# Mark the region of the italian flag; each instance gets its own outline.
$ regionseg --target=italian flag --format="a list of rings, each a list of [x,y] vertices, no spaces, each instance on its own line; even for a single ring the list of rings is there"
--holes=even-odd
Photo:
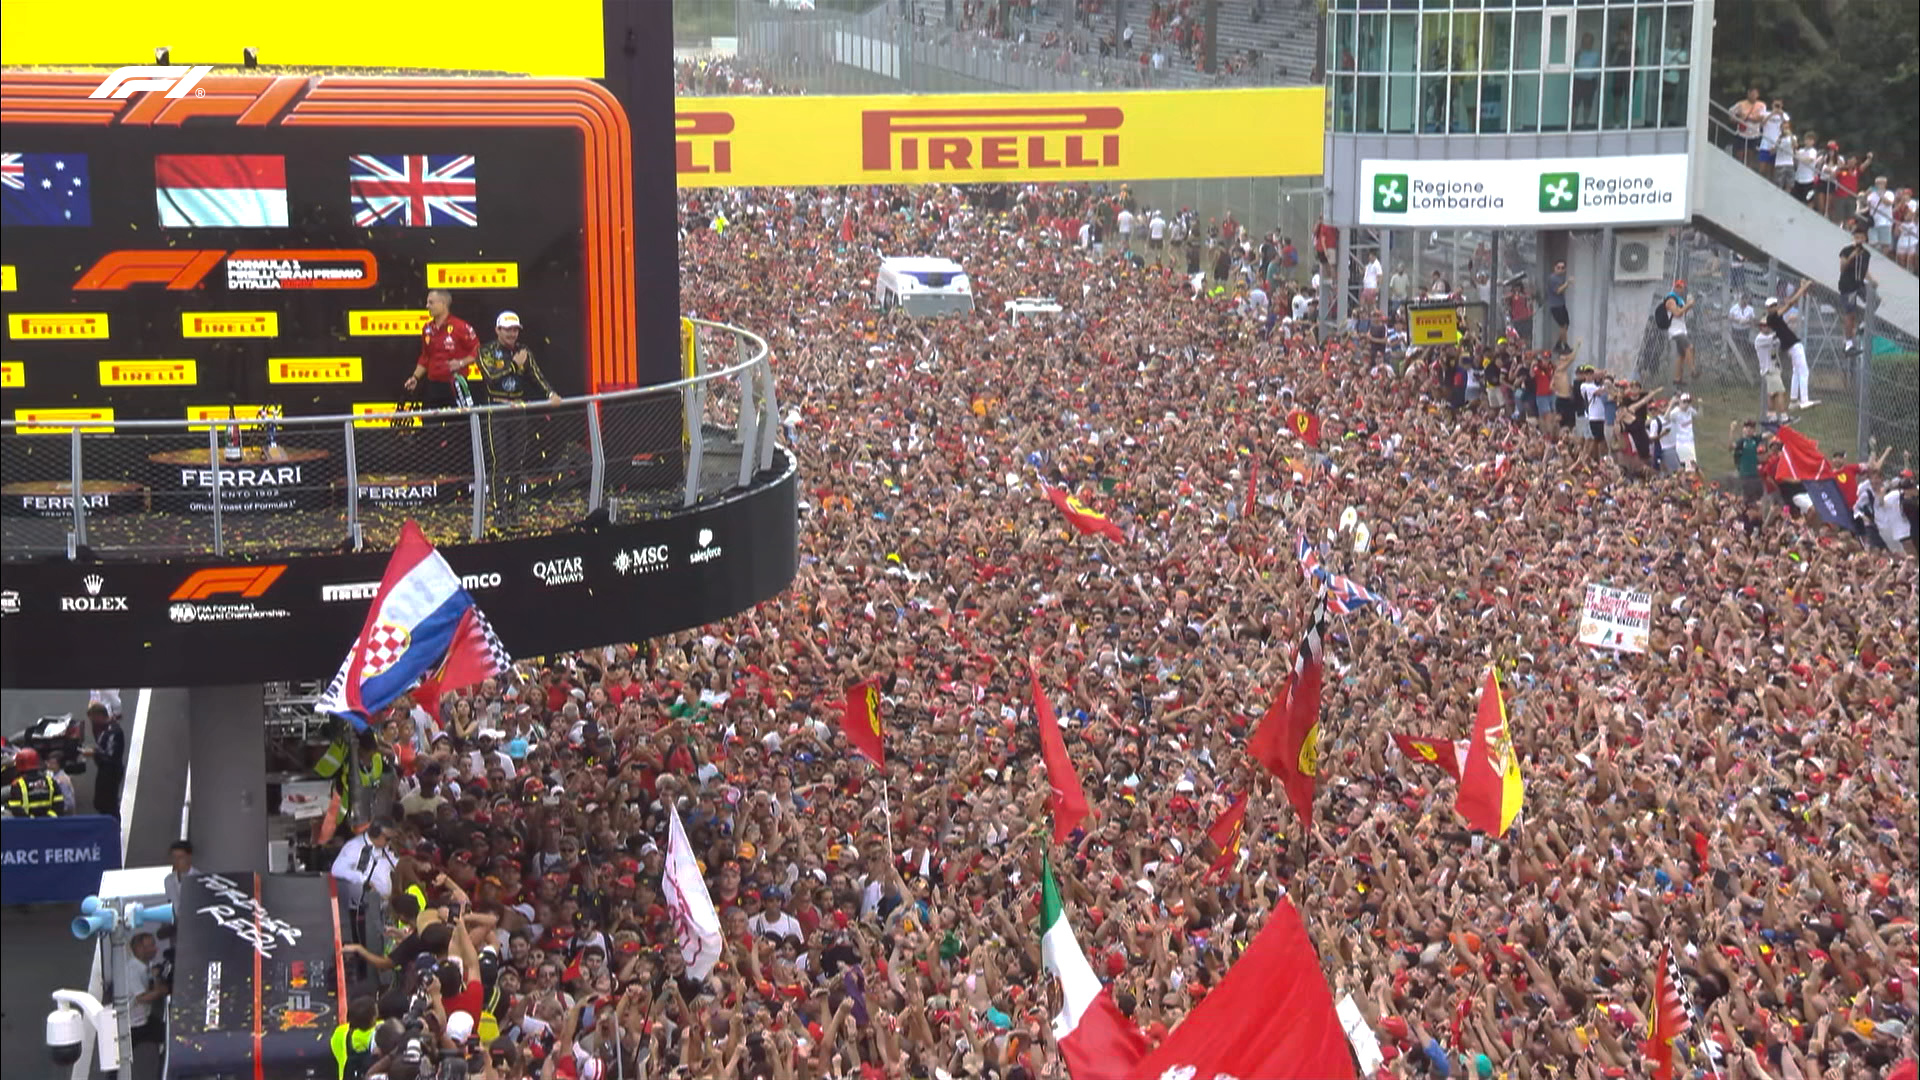
[[[1053,1021],[1053,1034],[1064,1055],[1072,1080],[1118,1080],[1127,1076],[1147,1052],[1146,1041],[1134,1024],[1120,1012],[1109,990],[1099,980],[1071,930],[1049,860],[1044,869],[1041,921],[1044,963],[1048,971],[1060,980],[1064,1005]]]

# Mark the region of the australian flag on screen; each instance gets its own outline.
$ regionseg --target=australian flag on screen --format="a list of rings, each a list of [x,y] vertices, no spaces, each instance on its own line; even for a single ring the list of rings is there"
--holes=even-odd
[[[356,227],[391,226],[395,227],[477,226],[477,183],[474,170],[476,158],[471,155],[364,155],[350,157],[351,206]]]
[[[34,153],[0,152],[0,224],[7,226],[91,226],[90,191],[87,157],[82,154]]]

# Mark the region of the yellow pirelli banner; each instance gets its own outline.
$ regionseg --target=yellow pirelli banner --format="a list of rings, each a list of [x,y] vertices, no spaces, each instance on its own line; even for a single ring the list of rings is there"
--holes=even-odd
[[[1253,88],[1216,90],[972,95],[682,98],[676,104],[676,166],[682,187],[841,185],[882,183],[1181,179],[1320,175],[1323,162],[1324,93],[1321,88]]]

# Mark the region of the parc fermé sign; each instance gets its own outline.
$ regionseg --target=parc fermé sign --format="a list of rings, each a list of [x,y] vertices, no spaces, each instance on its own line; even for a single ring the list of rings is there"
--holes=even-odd
[[[676,165],[681,187],[857,185],[883,183],[1186,179],[1263,176],[1313,176],[1322,172],[1324,93],[1320,88],[1245,89],[1064,94],[686,98],[676,103]]]

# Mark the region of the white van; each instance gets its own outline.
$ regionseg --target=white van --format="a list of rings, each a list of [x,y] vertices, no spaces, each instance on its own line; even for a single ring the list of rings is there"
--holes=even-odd
[[[974,302],[970,281],[960,263],[944,258],[914,256],[910,257],[884,257],[875,280],[875,304],[884,311],[898,307],[915,317],[925,317],[973,310]]]

